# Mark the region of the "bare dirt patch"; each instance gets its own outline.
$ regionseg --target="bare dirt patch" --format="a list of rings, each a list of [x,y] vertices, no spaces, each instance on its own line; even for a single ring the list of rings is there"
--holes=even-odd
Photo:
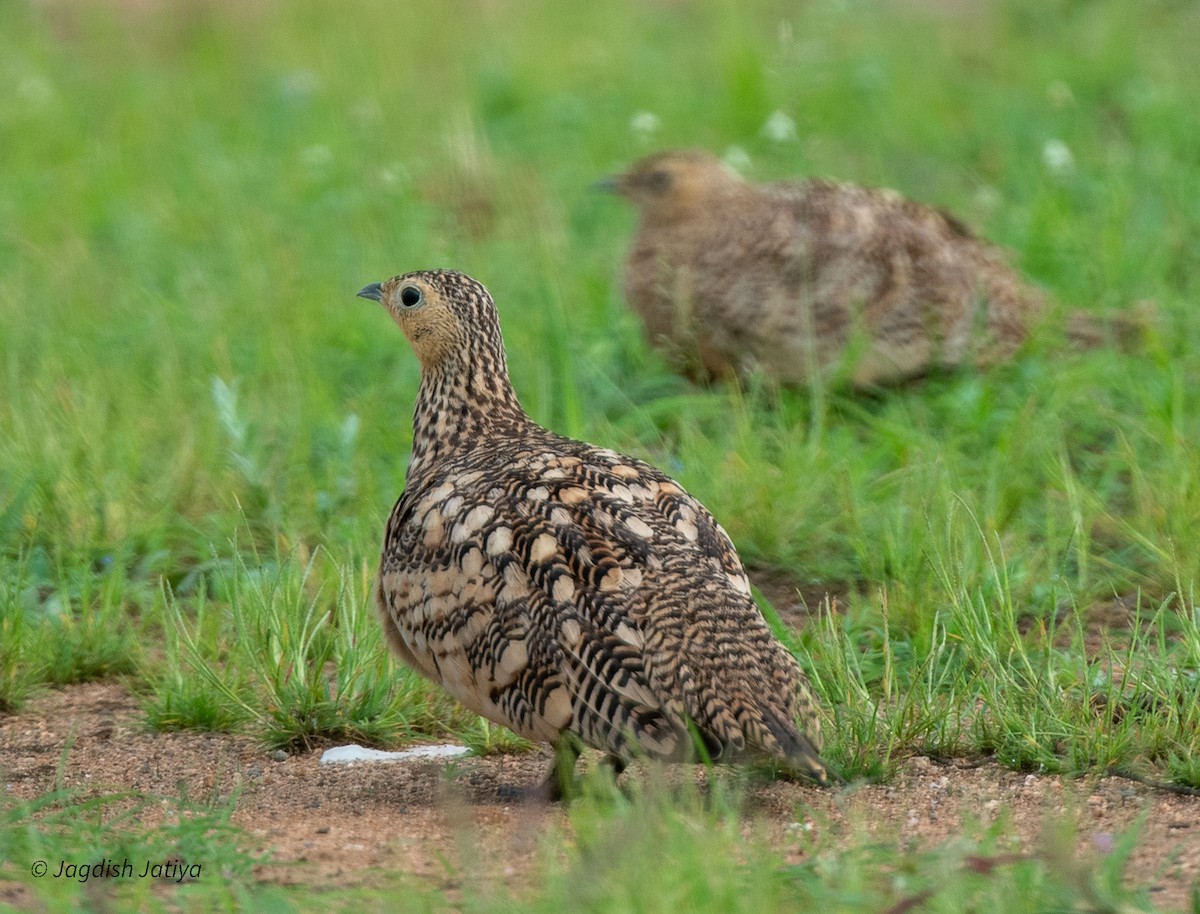
[[[136,700],[118,684],[96,683],[43,694],[20,715],[0,716],[0,781],[9,795],[27,800],[53,789],[65,747],[71,743],[62,770],[62,786],[96,794],[130,789],[168,796],[238,796],[234,820],[273,861],[258,868],[262,880],[324,887],[375,884],[396,871],[451,891],[463,870],[517,886],[540,860],[544,835],[567,826],[563,807],[514,801],[514,790],[538,784],[549,764],[547,752],[459,760],[321,766],[318,754],[274,756],[246,737],[193,733],[147,733]],[[1200,876],[1200,798],[1178,796],[1118,778],[1073,780],[1019,773],[993,766],[959,767],[917,758],[908,761],[896,783],[827,790],[783,782],[750,787],[746,829],[764,835],[790,859],[803,856],[797,829],[831,849],[863,827],[901,844],[934,845],[960,832],[965,824],[1007,817],[1012,853],[1039,853],[1048,822],[1065,819],[1075,824],[1083,855],[1104,853],[1112,838],[1143,816],[1140,841],[1127,871],[1161,908],[1183,908]],[[0,882],[0,898],[20,903],[22,888]],[[635,769],[624,777],[644,776]]]
[[[763,566],[748,569],[751,583],[761,591],[784,623],[796,630],[802,630],[810,619],[822,611],[827,600],[831,608],[837,610],[839,602],[843,605],[854,586],[844,581],[827,582],[803,582],[785,570]]]

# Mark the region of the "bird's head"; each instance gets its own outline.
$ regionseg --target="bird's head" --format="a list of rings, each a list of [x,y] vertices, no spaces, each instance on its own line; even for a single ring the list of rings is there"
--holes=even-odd
[[[669,219],[691,215],[722,194],[746,186],[740,176],[723,161],[710,153],[698,150],[680,150],[657,153],[638,161],[626,172],[603,179],[596,184],[596,188],[618,194],[629,200],[649,216]]]
[[[504,358],[498,318],[493,299],[484,286],[466,274],[447,270],[428,270],[399,275],[380,283],[367,285],[357,293],[359,297],[375,300],[382,304],[404,333],[425,370],[436,370],[454,362],[462,365],[494,363],[499,370],[503,370]]]

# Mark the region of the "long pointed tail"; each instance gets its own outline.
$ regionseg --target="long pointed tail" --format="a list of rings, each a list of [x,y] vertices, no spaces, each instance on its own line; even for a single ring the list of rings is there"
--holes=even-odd
[[[819,752],[818,743],[799,730],[793,722],[779,719],[773,714],[766,712],[763,716],[763,721],[772,741],[778,746],[777,760],[783,764],[790,774],[809,778],[824,786],[830,786],[831,778],[828,769]]]
[[[1141,300],[1129,308],[1102,313],[1080,310],[1074,310],[1067,314],[1065,330],[1068,341],[1077,348],[1089,349],[1112,345],[1124,351],[1133,351],[1142,346],[1148,335],[1155,331],[1160,322],[1160,313],[1154,302],[1149,300]]]

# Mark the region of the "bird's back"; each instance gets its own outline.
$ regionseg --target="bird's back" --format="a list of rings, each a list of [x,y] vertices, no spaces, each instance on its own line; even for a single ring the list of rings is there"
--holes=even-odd
[[[669,349],[692,375],[729,376],[758,368],[787,383],[803,382],[815,372],[827,372],[847,359],[854,384],[876,384],[962,363],[999,361],[1020,345],[1042,300],[1023,284],[994,247],[974,236],[964,224],[944,211],[906,199],[893,191],[820,180],[722,188],[727,197],[686,218],[659,220],[648,212],[636,234],[626,266],[625,288],[628,299],[645,324],[650,341]]]
[[[776,641],[750,597],[748,582],[731,542],[704,507],[664,474],[639,461],[551,434],[533,425],[519,440],[484,441],[411,482],[388,522],[381,570],[380,605],[401,656],[469,707],[531,739],[555,742],[566,731],[622,760],[641,755],[671,761],[691,755],[690,722],[715,758],[773,757],[803,772],[825,776],[817,755],[819,724],[801,672],[791,654]]]

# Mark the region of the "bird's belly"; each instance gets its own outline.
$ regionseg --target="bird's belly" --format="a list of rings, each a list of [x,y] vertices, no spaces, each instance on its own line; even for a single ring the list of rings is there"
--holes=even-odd
[[[533,687],[528,681],[529,654],[524,637],[505,637],[493,606],[474,604],[469,607],[448,605],[445,598],[431,598],[414,607],[395,622],[400,638],[417,672],[439,685],[466,708],[533,741],[554,741],[571,720],[570,698],[554,677],[541,677],[548,687]]]

